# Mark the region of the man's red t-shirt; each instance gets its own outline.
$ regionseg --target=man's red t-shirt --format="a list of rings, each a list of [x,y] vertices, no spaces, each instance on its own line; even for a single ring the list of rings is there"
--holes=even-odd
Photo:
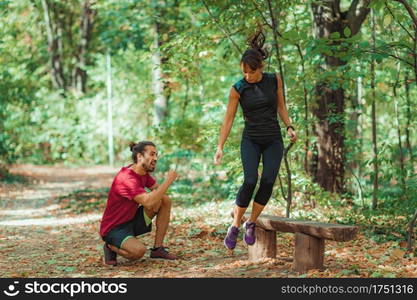
[[[129,221],[133,219],[136,213],[139,204],[133,200],[135,196],[146,192],[144,187],[148,188],[152,187],[156,182],[148,173],[145,175],[140,175],[129,168],[131,165],[121,169],[114,179],[108,195],[107,205],[101,221],[100,234],[103,237],[112,229],[118,225]]]

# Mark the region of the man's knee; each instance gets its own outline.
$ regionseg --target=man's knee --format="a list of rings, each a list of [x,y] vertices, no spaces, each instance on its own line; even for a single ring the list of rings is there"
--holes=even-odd
[[[166,207],[170,208],[171,206],[171,201],[168,195],[163,195],[160,201],[156,204],[152,206],[148,207],[145,206],[145,208],[146,208],[154,213],[158,213],[158,212],[161,208],[162,207],[166,208]]]
[[[142,246],[141,247],[137,247],[135,250],[130,253],[131,258],[132,260],[136,260],[141,258],[145,255],[146,251],[146,248]]]
[[[164,195],[162,198],[162,205],[165,207],[171,207],[172,203],[170,197],[168,195]]]

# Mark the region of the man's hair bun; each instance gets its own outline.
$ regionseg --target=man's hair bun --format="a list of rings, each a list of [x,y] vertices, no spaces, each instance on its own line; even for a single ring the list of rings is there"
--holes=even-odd
[[[134,148],[137,144],[133,142],[130,142],[129,145],[130,150],[133,152],[134,150]]]

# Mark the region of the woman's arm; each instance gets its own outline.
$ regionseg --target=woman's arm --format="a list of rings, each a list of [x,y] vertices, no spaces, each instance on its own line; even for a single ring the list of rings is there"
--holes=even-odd
[[[278,84],[277,91],[277,107],[278,113],[280,117],[288,129],[287,131],[290,137],[291,142],[295,142],[297,138],[295,131],[296,130],[292,128],[292,126],[291,121],[289,117],[284,98],[282,82],[280,76],[276,75]],[[289,129],[287,126],[291,126]]]
[[[240,96],[236,90],[232,87],[230,91],[229,97],[229,101],[227,107],[226,113],[222,124],[218,141],[217,150],[214,159],[214,163],[219,164],[223,154],[222,155],[223,148],[231,129],[236,113]]]
[[[288,113],[285,102],[283,92],[283,88],[281,79],[279,75],[277,73],[276,75],[278,84],[277,91],[277,107],[278,113],[280,117],[286,126],[286,127],[291,125],[291,121],[288,115]]]
[[[230,132],[236,113],[238,105],[239,97],[239,95],[236,90],[232,87],[230,91],[228,104],[225,116],[222,124],[218,141],[218,148],[222,149],[223,150],[224,145]]]

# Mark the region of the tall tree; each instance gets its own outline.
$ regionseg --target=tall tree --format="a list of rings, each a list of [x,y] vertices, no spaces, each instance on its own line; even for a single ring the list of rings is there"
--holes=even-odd
[[[152,0],[151,4],[153,17],[152,22],[150,25],[150,30],[152,37],[152,44],[151,48],[152,56],[152,81],[153,91],[155,99],[154,104],[154,125],[158,125],[169,116],[169,105],[172,94],[172,80],[169,75],[168,68],[170,57],[169,51],[170,49],[169,43],[174,37],[175,30],[182,31],[180,19],[182,18],[179,1],[160,1]]]
[[[77,47],[77,51],[75,55],[77,63],[74,67],[73,71],[72,80],[73,80],[72,85],[74,87],[79,91],[86,92],[87,74],[86,67],[91,64],[88,53],[89,48],[92,38],[92,34],[94,22],[94,17],[96,13],[92,6],[92,2],[89,0],[85,0],[82,4],[82,11],[80,19],[80,39]]]
[[[89,0],[77,1],[74,3],[66,3],[50,0],[41,0],[41,9],[46,30],[46,35],[50,60],[51,76],[53,87],[62,90],[74,89],[82,92],[86,92],[87,78],[87,74],[86,67],[92,63],[90,57],[90,46],[93,38],[94,18],[96,12],[93,7],[94,3]]]
[[[414,74],[414,80],[410,80],[409,81],[408,72],[406,75],[405,83],[407,102],[407,124],[409,126],[411,117],[410,111],[410,100],[409,96],[410,88],[410,83],[413,81],[417,87],[417,16],[412,5],[406,0],[394,0],[397,2],[401,3],[407,12],[410,18],[412,25],[413,30],[414,28],[414,33],[410,33],[405,27],[401,25],[401,26],[407,33],[411,40],[412,47],[409,47],[408,58],[411,58],[411,63],[408,64],[412,66]],[[406,142],[412,165],[414,162],[414,156],[412,152],[411,144],[409,140],[409,131],[407,126],[406,133]]]
[[[159,21],[155,20],[154,24],[152,25],[152,29],[153,41],[151,50],[152,52],[152,84],[153,92],[155,97],[154,106],[154,125],[159,125],[164,119],[167,115],[167,100],[164,93],[164,87],[162,75],[162,65],[160,49],[160,28]]]
[[[378,187],[378,154],[377,141],[376,118],[376,101],[375,78],[375,60],[376,59],[372,58],[371,63],[371,79],[372,101],[372,114],[371,118],[372,120],[372,134],[373,156],[373,164],[374,170],[373,187],[372,208],[376,210],[378,203],[378,199],[377,195]],[[372,46],[373,52],[375,52],[376,44],[376,31],[375,16],[372,11],[372,19],[371,17],[372,25]]]
[[[408,151],[408,155],[409,155],[411,159],[413,159],[413,155],[412,148],[410,140],[410,132],[412,115],[411,112],[411,107],[410,86],[409,73],[408,75],[408,72],[405,74],[404,83],[406,94],[406,107],[407,125],[405,129],[406,135],[406,146]]]
[[[322,187],[329,191],[341,193],[344,189],[344,124],[343,117],[345,105],[345,90],[341,87],[332,87],[330,82],[323,80],[319,80],[316,85],[315,89],[316,97],[314,112],[316,118],[315,133],[317,138],[318,156],[317,167],[314,178]],[[359,31],[370,10],[368,7],[370,0],[354,0],[347,11],[342,11],[340,5],[341,0],[332,0],[328,1],[315,1],[312,3],[315,37],[321,40],[328,39],[333,47],[341,44],[341,38],[356,35]],[[332,53],[322,53],[324,61],[320,68],[326,71],[336,70],[338,67],[346,65],[348,62],[338,57]]]

